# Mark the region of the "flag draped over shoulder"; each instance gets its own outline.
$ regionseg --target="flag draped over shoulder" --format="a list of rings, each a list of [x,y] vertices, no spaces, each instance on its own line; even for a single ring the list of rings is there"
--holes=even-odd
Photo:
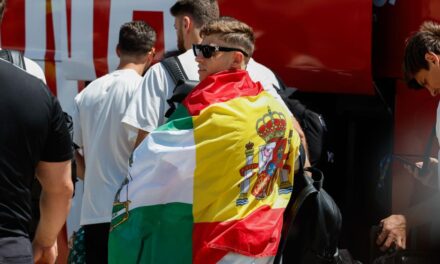
[[[115,198],[109,243],[109,263],[216,263],[232,252],[237,257],[267,257],[276,255],[283,222],[283,213],[292,192],[294,162],[298,156],[299,136],[293,129],[289,112],[270,95],[264,91],[259,83],[253,83],[245,70],[220,72],[205,79],[190,93],[166,124],[153,131],[134,152],[128,176]]]

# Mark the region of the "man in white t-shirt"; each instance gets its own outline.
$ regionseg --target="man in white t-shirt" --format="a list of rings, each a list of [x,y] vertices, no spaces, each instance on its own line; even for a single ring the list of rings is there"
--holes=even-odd
[[[156,39],[156,32],[143,21],[135,21],[122,24],[119,34],[119,41],[116,50],[121,62],[116,70],[92,82],[80,93],[75,98],[75,107],[73,115],[74,125],[74,141],[82,150],[85,163],[84,188],[81,213],[81,225],[84,226],[85,238],[86,263],[107,263],[108,247],[108,239],[111,217],[112,203],[116,193],[127,173],[129,157],[134,146],[136,131],[130,131],[130,127],[121,124],[122,117],[128,104],[131,100],[136,89],[142,80],[142,76],[153,60],[155,53],[154,46]]]
[[[137,146],[147,135],[166,121],[165,114],[169,107],[167,101],[172,95],[175,84],[171,76],[161,63],[157,63],[147,71],[142,81],[141,87],[137,90],[133,100],[128,107],[122,122],[123,122],[139,130],[135,146]],[[170,12],[175,18],[175,26],[177,37],[179,50],[184,51],[178,58],[189,80],[199,80],[198,67],[193,53],[191,49],[193,44],[202,42],[199,33],[202,26],[211,20],[219,17],[219,9],[217,1],[213,0],[179,0],[171,7]],[[267,91],[285,105],[274,86],[279,87],[279,84],[273,72],[263,65],[258,63],[251,58],[246,69],[254,82],[259,81]],[[303,139],[303,135],[302,131],[298,131],[302,137]],[[298,130],[300,130],[299,125],[297,125]]]
[[[408,87],[415,89],[426,89],[434,98],[440,94],[440,24],[432,21],[425,21],[421,26],[419,31],[415,32],[407,39],[405,47],[403,65],[403,71]],[[405,212],[400,212],[381,220],[382,229],[378,236],[376,243],[381,246],[382,251],[392,247],[399,249],[405,249],[409,229],[420,226],[430,224],[430,239],[421,244],[429,245],[432,253],[436,253],[436,263],[439,263],[440,233],[440,224],[439,195],[437,194],[411,207]],[[422,171],[423,165],[423,161],[417,162],[413,164],[409,163],[403,166],[419,181],[428,187],[435,189],[440,189],[438,159],[430,157],[429,162],[426,166],[426,171]],[[435,134],[440,144],[440,103],[437,110]],[[437,156],[440,158],[440,151]]]

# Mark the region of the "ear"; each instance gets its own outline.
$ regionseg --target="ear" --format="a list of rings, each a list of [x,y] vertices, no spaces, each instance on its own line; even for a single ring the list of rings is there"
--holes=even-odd
[[[188,32],[192,26],[193,23],[192,22],[191,18],[188,16],[183,16],[182,19],[182,26],[185,32]]]
[[[436,55],[436,54],[432,52],[429,52],[425,54],[425,59],[430,63],[434,63],[435,65],[439,65],[440,63],[440,61],[438,55]]]
[[[156,53],[154,46],[148,54],[148,64],[150,64],[154,61]]]
[[[234,50],[233,57],[231,65],[231,69],[245,69],[245,59],[244,55],[241,52],[235,51]]]
[[[120,46],[118,43],[115,50],[118,57],[121,57],[121,51]]]

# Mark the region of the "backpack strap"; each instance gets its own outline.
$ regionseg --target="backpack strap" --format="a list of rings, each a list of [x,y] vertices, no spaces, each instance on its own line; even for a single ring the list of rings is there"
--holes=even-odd
[[[431,132],[428,142],[428,143],[425,148],[424,156],[423,157],[423,165],[420,171],[420,176],[425,176],[428,171],[428,169],[430,162],[431,151],[432,149],[434,139],[436,135],[436,125],[434,125]]]
[[[180,61],[177,56],[174,56],[163,59],[161,62],[165,69],[171,76],[175,84],[175,88],[174,88],[172,96],[166,100],[170,108],[165,112],[165,117],[169,118],[176,109],[176,103],[180,103],[184,100],[187,95],[198,83],[198,81],[189,80],[186,74]]]
[[[300,190],[298,196],[293,193],[287,206],[285,210],[284,219],[284,225],[282,231],[281,239],[277,253],[275,258],[274,263],[279,264],[287,242],[287,237],[291,226],[295,220],[299,211],[306,200],[309,196],[313,194],[318,193],[322,186],[323,182],[323,178],[322,173],[319,169],[313,168],[304,168],[305,158],[306,152],[305,154],[304,146],[300,145],[299,166],[299,170],[295,174],[294,178],[302,177],[301,181],[303,181],[307,184]],[[319,173],[321,174],[319,179],[315,181],[312,177],[305,175],[305,171],[310,171],[313,173]]]
[[[174,56],[163,59],[161,62],[162,64],[171,76],[175,84],[177,84],[179,80],[188,80],[188,78],[186,74],[180,61],[177,56]]]
[[[26,70],[26,68],[23,55],[20,51],[12,50],[0,50],[0,58],[5,60],[24,70]]]

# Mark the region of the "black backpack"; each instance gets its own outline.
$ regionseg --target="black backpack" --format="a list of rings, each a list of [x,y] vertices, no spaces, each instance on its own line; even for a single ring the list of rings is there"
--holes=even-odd
[[[322,115],[309,109],[297,99],[295,99],[295,91],[297,90],[292,88],[288,89],[282,80],[277,76],[276,76],[280,86],[277,90],[279,94],[291,112],[295,117],[301,126],[305,135],[308,149],[308,157],[312,167],[319,167],[323,160],[323,152],[325,149],[325,137],[328,130]]]
[[[360,264],[360,262],[354,260],[348,250],[338,248],[339,240],[342,224],[342,217],[339,208],[333,199],[323,188],[324,175],[318,168],[314,167],[304,168],[304,152],[303,147],[300,147],[299,168],[294,177],[294,184],[291,197],[284,213],[284,222],[281,239],[277,254],[274,261],[275,264],[283,263],[284,264]],[[306,170],[311,176],[305,174]]]
[[[182,102],[189,93],[199,82],[198,80],[189,80],[177,56],[174,56],[163,59],[161,62],[162,64],[171,76],[173,80],[176,85],[173,91],[173,94],[167,101],[170,107],[166,113],[165,112],[165,117],[169,118],[176,109],[177,105]]]
[[[23,55],[22,54],[20,51],[12,50],[0,50],[0,59],[6,60],[7,61],[20,68],[24,70],[26,70],[26,68]]]

